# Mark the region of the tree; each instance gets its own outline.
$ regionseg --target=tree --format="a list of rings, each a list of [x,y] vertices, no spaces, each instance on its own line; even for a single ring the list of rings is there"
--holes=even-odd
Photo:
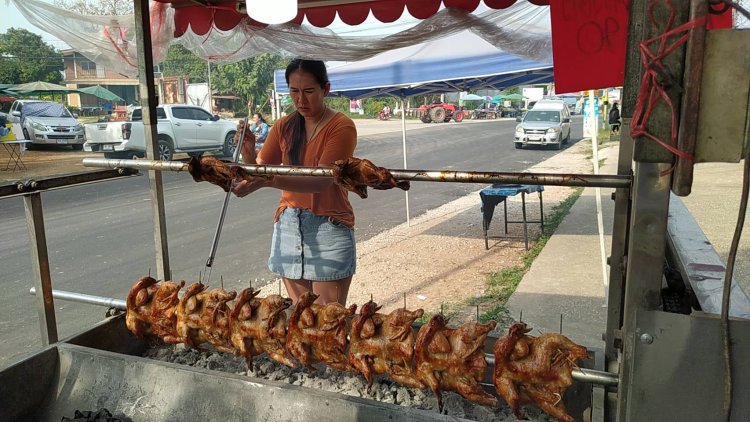
[[[236,63],[221,65],[217,65],[217,71],[212,74],[212,86],[215,93],[232,93],[240,98],[243,102],[249,100],[257,106],[263,107],[270,91],[273,87],[274,70],[286,67],[288,61],[280,56],[265,53]]]
[[[85,15],[125,15],[134,13],[133,4],[133,0],[55,0],[54,4],[59,7],[78,13]]]
[[[164,76],[189,76],[189,83],[203,83],[207,81],[207,61],[199,58],[189,50],[178,44],[174,44],[169,47],[166,59],[158,66]]]
[[[63,79],[62,72],[64,68],[62,56],[55,48],[44,42],[40,36],[23,29],[11,28],[5,33],[0,34],[0,73],[4,83],[10,83],[17,84],[38,81],[44,81],[54,83],[60,83]]]

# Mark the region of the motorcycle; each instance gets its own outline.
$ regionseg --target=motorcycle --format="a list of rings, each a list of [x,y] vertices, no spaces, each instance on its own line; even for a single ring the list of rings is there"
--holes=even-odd
[[[384,111],[380,111],[378,114],[377,119],[381,121],[385,121],[390,120],[391,116],[392,118],[392,113],[385,113]]]

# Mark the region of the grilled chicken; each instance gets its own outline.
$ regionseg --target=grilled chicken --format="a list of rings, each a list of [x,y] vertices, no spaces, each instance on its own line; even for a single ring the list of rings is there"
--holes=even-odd
[[[231,341],[238,354],[246,358],[248,366],[252,369],[252,360],[254,356],[260,355],[263,351],[255,348],[255,341],[260,338],[260,328],[259,319],[257,318],[258,310],[261,304],[261,300],[256,298],[261,290],[253,290],[248,288],[243,290],[240,294],[234,306],[230,315]]]
[[[196,182],[206,181],[220,187],[226,192],[230,190],[232,182],[252,178],[250,174],[240,166],[236,165],[231,165],[232,163],[220,160],[212,156],[193,156],[188,163],[188,171]]]
[[[360,313],[352,321],[350,332],[349,362],[367,379],[369,393],[372,384],[374,374],[388,373],[393,380],[410,387],[424,388],[414,375],[413,364],[414,334],[412,327],[413,322],[423,314],[423,310],[409,311],[405,309],[397,309],[387,315],[376,313],[381,308],[371,301],[361,307]]]
[[[189,286],[186,290],[184,295],[177,306],[177,332],[183,343],[193,348],[199,349],[199,345],[207,341],[204,330],[202,330],[201,317],[205,295],[202,295],[207,286],[201,283],[196,283]]]
[[[297,368],[297,365],[288,353],[286,348],[287,340],[287,320],[286,311],[292,304],[291,298],[284,298],[279,295],[271,295],[263,298],[257,308],[257,312],[252,315],[248,323],[258,327],[259,337],[253,339],[253,345],[254,349],[268,354],[270,358],[280,363],[293,368]]]
[[[346,318],[354,314],[356,310],[356,305],[347,308],[335,302],[324,305],[312,303],[319,297],[310,291],[300,297],[289,319],[287,340],[286,347],[290,354],[295,357],[305,366],[309,369],[314,369],[312,365],[320,361],[333,368],[348,372],[353,369],[349,364],[346,354],[347,340],[347,331]]]
[[[157,280],[149,276],[140,278],[131,288],[126,299],[126,326],[137,337],[142,338],[146,335],[152,335],[153,331],[151,325],[152,304],[154,295],[157,289]]]
[[[456,391],[469,400],[490,406],[497,406],[497,399],[483,390],[479,383],[483,378],[487,368],[483,350],[483,345],[488,333],[497,326],[494,320],[486,324],[468,323],[454,329],[447,327],[447,319],[439,314],[435,314],[429,322],[421,327],[416,337],[415,352],[416,378],[434,391],[437,397],[439,410],[443,411],[442,390]]]
[[[497,341],[493,349],[495,360],[495,370],[493,374],[493,380],[497,393],[504,398],[518,419],[526,418],[520,407],[533,402],[549,415],[562,422],[574,422],[573,418],[567,414],[562,398],[565,391],[572,383],[572,368],[578,360],[587,358],[587,348],[576,344],[566,337],[556,333],[548,333],[535,337],[527,335],[530,330],[525,323],[516,323],[510,327],[507,335]]]
[[[166,343],[173,344],[180,343],[181,339],[176,330],[177,316],[176,311],[179,300],[178,294],[181,288],[185,286],[185,281],[181,280],[179,284],[171,281],[162,282],[154,294],[151,307],[151,312],[150,321],[153,334],[159,337]]]
[[[347,159],[335,161],[331,166],[335,183],[347,190],[355,193],[362,198],[368,198],[367,186],[377,190],[385,190],[397,187],[403,190],[407,190],[411,187],[408,181],[397,181],[393,176],[388,169],[376,166],[369,160],[352,157]]]
[[[200,326],[201,338],[213,345],[216,350],[228,353],[236,353],[231,343],[230,320],[229,316],[231,312],[228,302],[235,299],[237,293],[233,291],[228,291],[218,288],[208,291],[199,293],[198,296],[202,296],[202,306],[200,314],[201,328]]]

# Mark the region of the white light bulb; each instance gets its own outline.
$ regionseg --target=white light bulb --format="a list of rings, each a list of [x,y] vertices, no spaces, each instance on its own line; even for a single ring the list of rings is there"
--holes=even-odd
[[[246,9],[249,17],[259,22],[269,24],[279,24],[288,22],[294,19],[297,15],[298,11],[297,0],[276,0],[272,1],[264,0],[246,0]]]

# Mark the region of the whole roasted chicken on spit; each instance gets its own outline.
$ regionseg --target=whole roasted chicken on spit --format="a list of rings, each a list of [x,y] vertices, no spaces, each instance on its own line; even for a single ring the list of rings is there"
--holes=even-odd
[[[334,182],[341,186],[345,189],[355,193],[362,198],[368,198],[367,186],[377,190],[385,190],[397,187],[403,190],[409,190],[411,184],[407,181],[397,181],[387,168],[377,166],[369,160],[352,157],[347,159],[335,161],[331,166],[334,177]]]
[[[176,329],[177,315],[176,310],[180,300],[178,294],[186,282],[182,280],[178,283],[167,281],[161,283],[158,287],[153,296],[151,308],[151,326],[154,335],[162,339],[165,343],[174,344],[181,343],[182,339],[178,334]]]
[[[286,347],[290,354],[295,357],[307,368],[314,369],[312,365],[320,361],[333,368],[344,371],[353,371],[348,361],[346,351],[348,343],[347,338],[347,325],[346,318],[354,314],[358,306],[354,305],[347,308],[337,303],[330,303],[323,305],[313,303],[319,296],[311,292],[306,292],[299,299],[288,321],[288,330]]]
[[[447,327],[447,320],[442,314],[436,314],[426,324],[421,327],[417,335],[415,349],[416,378],[434,391],[438,401],[438,407],[442,411],[442,390],[455,391],[470,400],[490,406],[497,406],[497,399],[483,390],[479,383],[484,377],[487,367],[483,348],[486,337],[497,325],[494,320],[486,324],[468,322],[455,329]]]
[[[587,349],[573,342],[565,336],[554,333],[546,333],[536,337],[526,335],[531,329],[521,322],[511,326],[506,336],[498,340],[494,346],[495,365],[493,380],[497,393],[504,398],[518,419],[526,419],[521,407],[532,402],[551,416],[563,422],[574,422],[573,418],[568,414],[561,397],[572,383],[572,368],[578,360],[587,358]]]
[[[200,345],[204,343],[210,343],[219,351],[230,353],[236,353],[231,343],[229,318],[230,310],[228,303],[236,297],[236,292],[231,292],[216,288],[206,292],[207,286],[201,283],[197,283],[189,286],[186,290],[185,294],[177,306],[177,317],[176,326],[177,332],[184,343],[191,347],[201,350]]]
[[[196,182],[206,181],[220,187],[227,193],[230,189],[233,181],[238,181],[255,177],[251,175],[243,168],[230,162],[220,160],[212,156],[192,156],[188,164],[188,171]]]
[[[285,311],[291,306],[293,300],[276,295],[272,295],[264,298],[256,298],[260,290],[245,289],[241,293],[231,313],[231,340],[238,353],[246,358],[249,367],[252,368],[252,358],[263,353],[267,354],[272,360],[296,369],[297,365],[286,350],[287,336],[287,319]]]
[[[354,317],[351,324],[350,333],[349,362],[367,379],[368,393],[371,388],[374,375],[386,373],[395,381],[406,386],[416,388],[425,387],[416,377],[414,371],[413,356],[415,337],[412,325],[414,321],[423,315],[423,310],[409,311],[402,308],[397,309],[386,315],[377,312],[381,307],[372,301],[368,301],[360,310],[360,314]]]
[[[146,335],[154,335],[151,318],[153,297],[157,289],[157,280],[149,276],[138,279],[131,288],[126,299],[126,306],[127,310],[126,319],[126,326],[137,337],[142,338]]]

